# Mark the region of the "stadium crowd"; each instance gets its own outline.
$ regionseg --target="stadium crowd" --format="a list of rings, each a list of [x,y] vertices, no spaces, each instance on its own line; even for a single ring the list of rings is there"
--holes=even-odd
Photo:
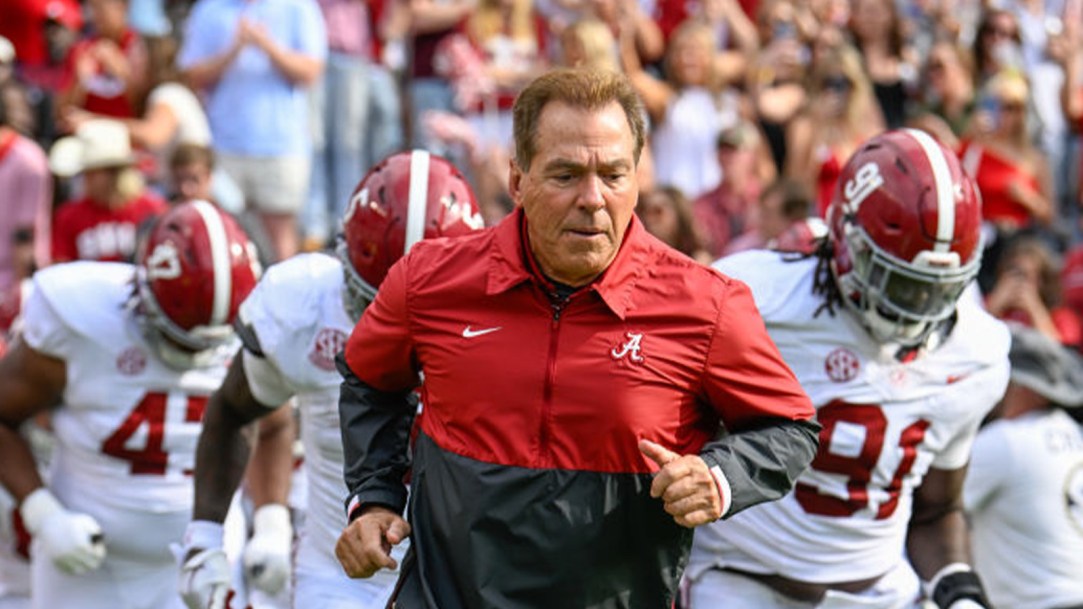
[[[1028,342],[1018,352],[997,432],[1023,463],[1040,434],[1010,429],[1004,422],[1055,406],[1083,406],[1082,347],[1083,343],[1083,0],[3,0],[0,17],[0,352],[16,331],[34,273],[70,261],[134,262],[153,222],[185,202],[205,199],[237,219],[265,267],[301,254],[334,251],[359,180],[380,160],[407,150],[424,150],[452,161],[476,194],[480,222],[492,227],[516,211],[507,169],[515,154],[512,109],[519,91],[552,68],[582,66],[623,72],[641,100],[648,134],[637,168],[639,218],[648,232],[705,266],[744,250],[777,249],[813,256],[828,230],[825,220],[848,160],[868,139],[903,126],[919,129],[953,152],[981,193],[982,254],[973,299]],[[1053,463],[1069,463],[1064,499],[1076,533],[1043,541],[1074,570],[1077,590],[1057,589],[1056,605],[1012,595],[1018,586],[996,554],[1027,543],[988,534],[996,494],[995,477],[1012,463],[981,439],[981,479],[964,496],[975,527],[987,526],[975,562],[995,596],[1021,609],[1083,607],[1083,439],[1067,430]],[[19,518],[0,521],[0,609],[28,606],[27,541]],[[302,390],[266,391],[284,401]],[[6,495],[0,509],[18,511]],[[339,334],[356,321],[351,312]]]

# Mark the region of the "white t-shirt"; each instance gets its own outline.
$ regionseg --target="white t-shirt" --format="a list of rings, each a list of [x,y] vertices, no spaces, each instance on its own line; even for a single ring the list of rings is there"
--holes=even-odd
[[[990,599],[995,606],[1016,609],[1046,609],[1083,604],[1083,428],[1060,409],[1030,413],[1014,419],[996,421],[983,428],[975,442],[964,490],[964,499],[972,527],[971,544],[975,568],[982,577]]]
[[[717,270],[748,283],[770,335],[814,404],[823,429],[818,454],[809,469],[799,477],[794,491],[780,500],[756,506],[723,521],[696,529],[689,571],[691,577],[708,568],[727,566],[752,572],[778,574],[799,580],[821,583],[858,580],[887,573],[902,559],[914,492],[930,467],[953,469],[965,465],[980,421],[1001,397],[1008,381],[1009,330],[967,299],[960,302],[955,330],[938,348],[904,364],[894,356],[898,349],[877,344],[849,311],[815,313],[823,300],[811,292],[817,259],[790,260],[777,252],[750,251],[716,261]]]
[[[159,104],[167,105],[178,123],[173,138],[155,154],[160,178],[165,178],[168,174],[169,161],[176,147],[181,144],[194,144],[211,147],[212,137],[207,117],[199,100],[191,90],[179,83],[167,82],[158,86],[149,94],[147,104],[148,110]]]

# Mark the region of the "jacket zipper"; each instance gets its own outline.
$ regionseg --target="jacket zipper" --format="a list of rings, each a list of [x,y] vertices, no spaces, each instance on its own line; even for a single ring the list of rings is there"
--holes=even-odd
[[[543,394],[543,407],[540,422],[538,450],[539,454],[538,464],[542,467],[549,467],[552,463],[549,455],[550,427],[549,421],[552,410],[552,399],[561,314],[567,304],[568,299],[561,299],[555,294],[550,296],[550,302],[553,313],[551,323],[551,327],[549,351],[546,366],[546,373]]]

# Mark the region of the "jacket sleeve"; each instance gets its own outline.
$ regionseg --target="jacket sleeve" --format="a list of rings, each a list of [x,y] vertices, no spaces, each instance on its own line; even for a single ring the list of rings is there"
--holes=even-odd
[[[372,503],[384,505],[401,513],[406,504],[406,491],[403,479],[409,467],[409,434],[417,406],[413,391],[419,380],[409,331],[406,292],[406,266],[404,258],[393,267],[381,286],[376,299],[368,306],[348,340],[344,351],[336,357],[336,365],[344,380],[340,391],[339,410],[344,452],[344,477],[349,494],[346,501],[347,510],[351,517],[359,505]]]
[[[351,519],[358,506],[369,504],[380,504],[401,513],[405,507],[407,494],[404,479],[410,464],[408,453],[409,438],[417,403],[412,391],[389,392],[381,391],[361,381],[350,369],[342,353],[336,357],[337,368],[344,378],[340,391],[339,410],[344,452],[344,477],[348,492],[345,506]]]
[[[725,518],[759,503],[780,498],[791,490],[798,476],[807,468],[817,451],[820,426],[814,419],[815,409],[768,334],[747,285],[735,280],[729,280],[711,345],[705,377],[705,392],[709,402],[722,419],[726,431],[722,437],[705,445],[700,454],[711,468],[718,466],[729,486],[730,499]]]

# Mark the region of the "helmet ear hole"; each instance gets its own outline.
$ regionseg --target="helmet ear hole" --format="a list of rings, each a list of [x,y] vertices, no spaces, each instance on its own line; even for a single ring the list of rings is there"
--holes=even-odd
[[[923,132],[906,129],[879,134],[859,149],[844,166],[828,214],[834,276],[844,302],[877,338],[907,343],[923,340],[937,323],[949,317],[962,290],[977,275],[981,251],[981,202],[975,185],[963,171],[957,156]]]

